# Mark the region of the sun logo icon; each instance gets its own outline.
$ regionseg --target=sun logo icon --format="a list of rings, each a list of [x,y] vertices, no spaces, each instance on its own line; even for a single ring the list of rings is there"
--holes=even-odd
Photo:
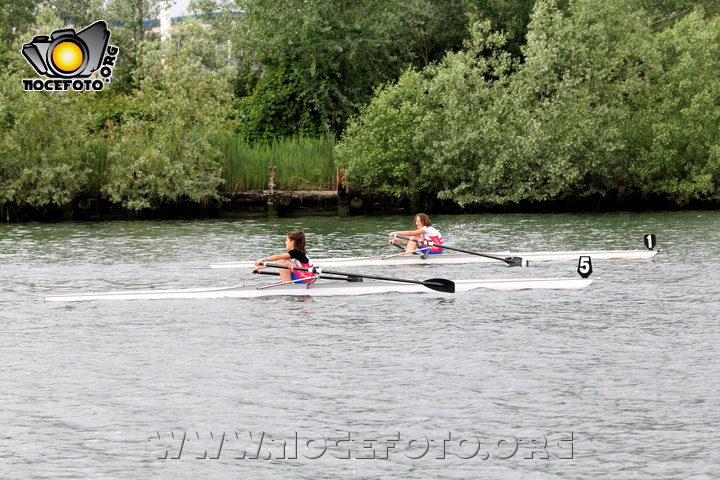
[[[71,41],[63,41],[54,48],[52,52],[52,64],[57,67],[61,72],[72,73],[78,70],[82,65],[84,58],[83,52],[78,44]]]

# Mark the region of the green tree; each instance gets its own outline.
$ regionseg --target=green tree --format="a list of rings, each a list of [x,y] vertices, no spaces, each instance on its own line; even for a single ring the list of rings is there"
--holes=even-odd
[[[632,158],[634,146],[627,137],[635,135],[633,117],[634,103],[646,87],[647,70],[656,64],[651,32],[645,15],[628,7],[624,2],[610,0],[600,7],[584,1],[573,3],[566,15],[560,12],[552,2],[538,1],[528,35],[528,43],[524,50],[526,62],[515,79],[515,89],[522,94],[518,99],[532,112],[531,120],[543,126],[532,139],[533,144],[547,146],[538,151],[541,157],[529,156],[557,173],[550,178],[564,178],[554,191],[547,191],[547,197],[574,197],[614,191],[622,194],[628,187],[628,165]]]
[[[463,41],[468,37],[473,8],[473,0],[409,0],[398,6],[404,10],[401,16],[401,41],[407,44],[412,56],[411,65],[418,68],[423,68],[439,60],[449,51],[456,51],[462,48]]]
[[[709,16],[717,15],[720,11],[720,3],[716,0],[627,0],[626,5],[631,9],[635,11],[641,11],[645,13],[647,17],[649,25],[663,28],[671,26],[673,21],[681,18],[695,10],[700,9]]]
[[[247,13],[248,31],[241,44],[242,50],[261,65],[264,75],[260,78],[256,94],[241,105],[241,115],[248,110],[250,116],[260,116],[277,125],[276,130],[293,132],[293,125],[283,125],[289,117],[275,99],[296,101],[302,113],[297,120],[304,122],[311,118],[317,132],[327,129],[340,131],[348,115],[355,111],[370,95],[375,85],[393,78],[410,59],[410,51],[398,36],[399,11],[392,8],[397,1],[365,0],[352,2],[324,0],[314,1],[246,0],[238,3]],[[301,124],[299,130],[309,130]],[[265,132],[261,131],[256,134],[262,137]],[[247,135],[251,137],[255,134],[251,131]]]
[[[103,0],[51,0],[46,3],[52,10],[56,16],[62,20],[65,25],[73,25],[77,31],[98,20],[105,20],[102,17],[102,10]]]
[[[201,26],[179,50],[172,44],[147,44],[140,65],[140,88],[129,96],[128,101],[133,107],[123,112],[120,125],[111,130],[108,178],[102,190],[114,201],[134,210],[155,207],[164,203],[185,200],[203,202],[218,196],[217,188],[222,181],[222,168],[219,152],[211,145],[209,138],[216,133],[229,130],[228,124],[232,69],[210,70],[192,53],[195,49],[193,42],[203,43]],[[205,49],[211,48],[211,44],[206,43]]]
[[[506,40],[504,35],[491,33],[488,21],[476,24],[464,51],[450,54],[438,65],[426,68],[422,73],[411,70],[405,72],[398,82],[379,91],[371,103],[350,125],[336,151],[338,163],[349,166],[352,181],[366,187],[375,187],[382,191],[396,195],[437,194],[464,203],[477,200],[476,196],[464,198],[477,188],[477,182],[488,182],[488,173],[478,159],[494,151],[494,140],[500,137],[496,119],[482,113],[490,108],[512,69],[512,61],[509,54],[501,49]]]
[[[676,24],[657,35],[660,67],[648,74],[648,87],[643,97],[639,100],[637,122],[645,125],[645,135],[639,141],[642,146],[630,170],[639,188],[644,194],[665,195],[682,204],[694,199],[720,199],[720,95],[720,81],[717,75],[720,63],[717,47],[720,42],[720,17],[704,18],[704,12],[699,10],[678,20]]]
[[[515,56],[520,56],[520,49],[525,43],[525,36],[535,2],[531,1],[501,0],[467,0],[466,12],[472,21],[488,21],[492,30],[503,32],[507,36],[506,45],[507,50]],[[563,4],[568,3],[564,0]]]
[[[344,129],[348,118],[369,101],[375,88],[396,78],[410,65],[425,66],[439,59],[448,50],[459,49],[467,36],[468,0],[441,1],[437,0],[365,0],[353,1],[321,0],[317,1],[244,0],[237,2],[246,12],[247,28],[239,42],[240,50],[260,67],[255,76],[245,77],[258,81],[248,89],[253,93],[240,103],[240,114],[249,121],[243,133],[252,138],[267,138],[299,132],[308,133],[330,130],[339,133]]]
[[[111,43],[121,49],[114,72],[113,80],[118,88],[126,94],[139,87],[138,73],[140,60],[147,42],[160,39],[151,31],[154,25],[150,20],[157,20],[161,11],[169,4],[169,0],[110,0],[104,4],[101,13],[109,23],[112,32]]]
[[[70,202],[86,185],[90,171],[87,161],[87,152],[93,145],[88,135],[90,116],[87,112],[88,103],[81,93],[69,92],[21,92],[21,75],[11,75],[0,78],[0,170],[0,205],[43,207],[50,205],[63,206]]]
[[[557,14],[550,3],[539,2],[536,16],[528,34],[527,61],[517,80],[535,102],[534,118],[544,126],[536,143],[550,142],[553,165],[563,165],[570,178],[561,196],[603,195],[622,201],[629,194],[660,194],[684,203],[692,198],[707,198],[717,191],[717,173],[709,164],[717,137],[717,118],[717,96],[710,93],[716,86],[717,55],[713,53],[717,25],[711,20],[703,20],[703,11],[697,11],[659,26],[655,17],[672,2],[649,3],[641,10],[626,2],[611,0],[601,6],[585,1],[573,2],[567,16]],[[543,23],[542,18],[554,19]]]
[[[33,0],[3,0],[0,4],[0,52],[9,50],[16,38],[25,34],[30,26],[33,24],[38,7],[38,2]]]
[[[417,130],[423,116],[431,107],[427,103],[432,101],[426,93],[427,81],[419,71],[407,70],[397,82],[378,90],[371,103],[361,110],[361,114],[350,122],[344,134],[342,142],[337,145],[335,153],[338,164],[343,167],[348,167],[353,184],[367,188],[376,188],[380,191],[398,196],[409,196],[417,193],[426,186],[427,181],[422,170],[418,172],[418,167],[427,160],[422,151],[422,146],[419,142]]]
[[[13,55],[8,57],[8,64],[0,73],[0,205],[19,207],[27,205],[38,208],[50,205],[63,206],[72,200],[74,196],[85,188],[90,170],[87,152],[93,149],[95,143],[89,136],[92,117],[91,97],[77,92],[23,92],[22,87],[22,78],[34,76],[34,71],[20,54],[20,47],[27,39],[17,37],[12,45]],[[28,34],[47,34],[47,29],[61,28],[62,22],[46,5],[37,15],[36,24],[28,27]]]
[[[423,192],[465,204],[501,204],[576,199],[586,196],[604,197],[621,201],[641,195],[664,195],[678,202],[718,197],[718,97],[717,62],[718,18],[699,10],[659,26],[651,13],[620,0],[608,0],[602,3],[578,0],[561,9],[554,1],[540,0],[535,5],[523,53],[524,63],[518,66],[508,54],[506,37],[492,32],[487,23],[475,25],[472,38],[462,52],[448,54],[443,61],[420,72],[406,73],[399,82],[379,91],[368,108],[353,122],[337,148],[338,160],[351,166],[351,178],[362,185],[401,195]],[[396,119],[389,113],[405,112]],[[411,171],[418,175],[408,184]],[[395,172],[386,165],[398,166]]]

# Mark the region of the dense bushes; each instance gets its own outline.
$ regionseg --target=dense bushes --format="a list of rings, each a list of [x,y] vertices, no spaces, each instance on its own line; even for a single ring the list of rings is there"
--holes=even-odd
[[[720,84],[716,73],[719,67],[720,19],[695,10],[658,29],[647,12],[632,9],[627,2],[616,0],[604,2],[576,1],[563,13],[552,1],[537,1],[523,50],[524,63],[515,62],[505,49],[505,35],[491,31],[488,23],[477,24],[463,51],[448,54],[442,62],[421,71],[409,70],[396,82],[383,88],[350,126],[336,151],[340,162],[350,165],[352,178],[365,186],[400,195],[419,193],[436,195],[464,204],[498,205],[555,200],[571,201],[590,195],[625,197],[659,194],[681,204],[693,199],[720,199],[718,159],[720,148]]]
[[[139,20],[159,7],[159,1],[42,2],[11,0],[0,12],[0,208],[63,206],[82,196],[98,196],[135,211],[183,201],[206,203],[224,190],[266,188],[268,165],[278,165],[278,188],[302,188],[333,185],[336,165],[349,166],[352,186],[379,190],[399,197],[447,199],[459,204],[497,206],[551,202],[574,202],[583,198],[613,198],[619,206],[643,197],[661,197],[680,205],[696,200],[718,200],[720,175],[720,51],[720,16],[714,0],[585,0],[521,2],[488,0],[359,0],[355,2],[284,0],[245,0],[218,14],[219,2],[196,2],[203,16],[175,25],[172,41],[163,42]],[[24,41],[66,25],[60,18],[95,19],[102,14],[129,27],[112,26],[112,43],[122,48],[111,84],[102,92],[22,92],[21,79],[36,76],[19,52]]]

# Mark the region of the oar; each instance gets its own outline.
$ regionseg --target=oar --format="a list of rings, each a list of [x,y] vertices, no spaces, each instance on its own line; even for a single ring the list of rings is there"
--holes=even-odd
[[[322,279],[333,280],[337,280],[351,282],[362,282],[362,279],[356,276],[354,277],[343,277],[329,276],[323,275]],[[281,275],[277,272],[272,272],[261,270],[255,273],[259,274],[279,276]]]
[[[404,251],[396,254],[387,255],[383,255],[380,257],[382,261],[383,260],[390,258],[392,258],[404,256],[411,256],[415,255],[415,252],[411,251]]]
[[[493,259],[507,263],[510,266],[523,266],[523,259],[520,257],[506,257],[504,258],[492,255],[476,252],[469,251],[436,243],[435,242],[418,239],[414,241],[430,246],[435,246],[472,255],[480,256]],[[400,235],[394,235],[394,237],[410,240],[414,240],[412,237]]]
[[[297,280],[288,280],[290,281],[285,281],[271,284],[258,286],[255,288],[258,290],[290,284],[297,282]],[[314,276],[309,278],[313,280],[313,282],[304,282],[306,287],[308,287],[318,278],[318,274]]]
[[[396,278],[343,272],[327,270],[317,267],[305,268],[307,267],[291,267],[287,265],[274,264],[263,262],[263,265],[269,267],[307,271],[319,275],[326,273],[334,275],[341,275],[349,277],[355,277],[397,282],[405,283],[418,284],[422,285],[430,289],[447,293],[455,293],[455,283],[450,280],[439,278],[435,278],[422,281],[416,280]]]

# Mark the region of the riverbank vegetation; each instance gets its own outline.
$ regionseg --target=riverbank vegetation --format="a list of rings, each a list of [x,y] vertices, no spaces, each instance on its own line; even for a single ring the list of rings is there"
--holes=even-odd
[[[222,191],[235,192],[253,190],[265,190],[269,188],[269,166],[275,166],[274,188],[280,190],[335,189],[336,170],[334,158],[335,135],[329,132],[317,137],[282,137],[271,141],[250,143],[236,136],[230,135],[219,136],[213,143],[220,149],[223,166],[223,178]]]
[[[663,0],[550,1],[430,0],[284,1],[276,0],[198,1],[191,4],[196,16],[174,24],[170,41],[162,41],[153,24],[141,20],[158,16],[162,2],[117,0],[84,2],[11,0],[0,6],[0,204],[4,212],[29,207],[64,206],[80,196],[100,197],[130,210],[150,209],[180,201],[205,202],[218,198],[221,192],[268,188],[268,166],[277,165],[276,188],[317,188],[334,186],[337,166],[345,169],[353,187],[414,199],[433,198],[474,208],[565,202],[568,206],[584,198],[611,198],[617,207],[627,207],[644,198],[662,198],[676,205],[720,199],[720,11],[715,1]],[[21,79],[38,77],[20,53],[23,43],[71,23],[78,30],[98,19],[106,19],[120,53],[111,83],[101,92],[23,92]]]
[[[720,19],[698,8],[663,22],[629,2],[612,0],[604,2],[572,2],[565,11],[548,1],[537,1],[520,59],[513,57],[507,49],[507,35],[493,30],[488,22],[477,23],[462,51],[450,53],[441,61],[422,70],[408,69],[397,81],[383,87],[348,128],[338,149],[339,161],[349,164],[355,182],[397,195],[431,194],[460,203],[493,205],[560,200],[572,201],[589,196],[627,197],[633,201],[644,196],[666,196],[679,205],[697,199],[719,199],[720,174],[720,78],[716,74],[720,66]]]

